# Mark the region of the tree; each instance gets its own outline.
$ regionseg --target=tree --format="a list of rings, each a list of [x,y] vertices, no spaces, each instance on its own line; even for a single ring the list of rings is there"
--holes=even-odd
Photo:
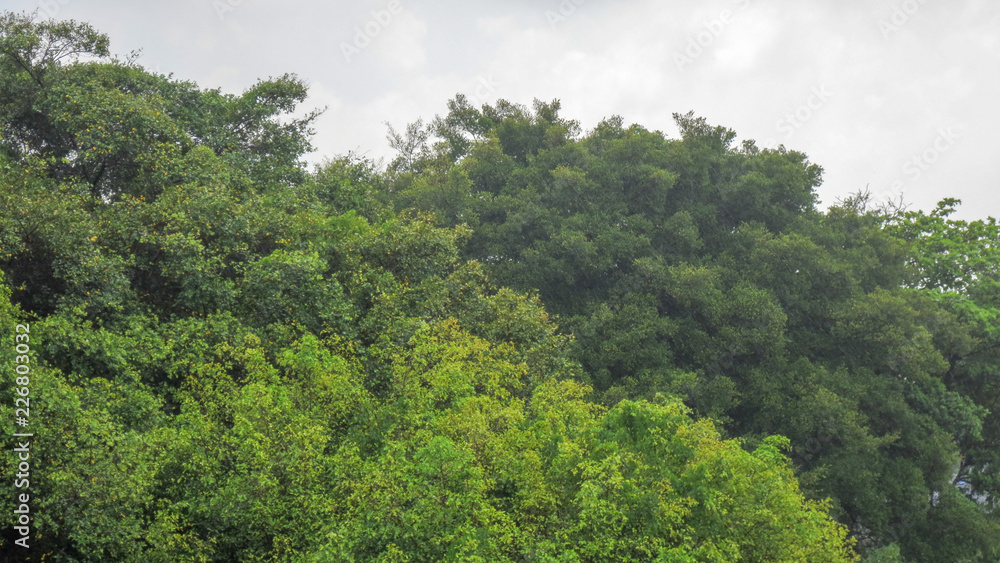
[[[75,22],[35,22],[36,15],[6,13],[0,21],[1,67],[0,96],[1,150],[23,163],[30,157],[52,177],[67,183],[76,183],[93,197],[110,201],[126,194],[155,198],[166,186],[185,182],[185,170],[176,163],[196,146],[206,146],[258,186],[298,184],[305,178],[298,159],[311,148],[307,137],[318,110],[282,123],[281,116],[291,114],[306,95],[306,86],[292,75],[261,81],[239,96],[223,95],[216,90],[199,91],[194,84],[148,73],[130,58],[124,61],[109,56],[108,38],[87,24]]]
[[[461,256],[480,262],[494,283],[537,294],[575,342],[571,353],[605,405],[668,393],[681,396],[697,415],[720,421],[729,435],[744,437],[752,447],[771,434],[788,436],[805,492],[815,498],[832,497],[832,511],[850,528],[865,553],[881,553],[895,543],[907,558],[932,561],[918,540],[943,510],[929,500],[952,489],[952,469],[960,459],[973,459],[968,478],[984,485],[994,464],[980,433],[992,428],[992,392],[985,389],[996,364],[983,346],[973,377],[963,375],[964,388],[953,381],[988,326],[928,295],[928,275],[960,281],[984,278],[974,291],[991,286],[990,222],[968,228],[890,207],[871,209],[863,197],[849,199],[821,214],[813,205],[822,170],[796,151],[759,149],[752,141],[734,148],[735,132],[688,114],[676,114],[679,140],[610,117],[582,138],[560,133],[558,104],[536,106],[535,116],[504,101],[477,110],[460,97],[449,103],[449,116],[437,119],[442,146],[456,148],[447,167],[439,159],[409,173],[392,194],[397,206],[430,211],[443,226],[467,225],[473,230]],[[923,256],[909,240],[927,242]]]

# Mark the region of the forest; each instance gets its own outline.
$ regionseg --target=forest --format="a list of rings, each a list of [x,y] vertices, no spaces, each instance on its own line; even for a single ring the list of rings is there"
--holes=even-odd
[[[944,196],[933,211],[912,210],[858,191],[821,211],[816,194],[824,170],[795,149],[761,147],[690,113],[675,113],[678,139],[611,115],[590,129],[560,114],[560,100],[474,105],[460,93],[447,102],[447,113],[387,134],[398,157],[384,164],[349,153],[306,165],[317,111],[303,111],[308,85],[294,74],[265,79],[234,95],[145,69],[132,57],[113,56],[108,36],[86,23],[0,13],[0,339],[4,372],[0,404],[6,439],[0,462],[0,552],[9,560],[72,562],[478,561],[483,562],[1000,562],[1000,227],[993,218],[965,222],[951,217],[960,201]]]

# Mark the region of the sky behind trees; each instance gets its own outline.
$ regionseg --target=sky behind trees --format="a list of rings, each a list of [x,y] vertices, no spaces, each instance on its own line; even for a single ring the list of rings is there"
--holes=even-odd
[[[313,161],[351,151],[376,159],[393,155],[384,137],[386,120],[400,130],[409,122],[445,113],[445,101],[461,92],[474,103],[492,103],[501,98],[529,105],[533,98],[562,100],[564,115],[579,119],[585,132],[610,114],[676,135],[671,113],[691,111],[768,147],[780,143],[803,152],[826,170],[819,192],[823,207],[866,186],[880,199],[902,196],[914,207],[929,210],[944,195],[964,200],[956,216],[969,219],[998,214],[998,183],[991,169],[1000,117],[995,101],[1000,90],[1000,6],[987,0],[894,0],[798,3],[785,0],[716,0],[704,3],[644,1],[552,0],[479,3],[395,1],[188,0],[161,4],[79,0],[15,0],[6,8],[87,21],[113,38],[112,50],[122,55],[141,47],[143,65],[234,94],[260,78],[294,72],[310,84],[311,95],[304,108],[329,107],[317,123]]]

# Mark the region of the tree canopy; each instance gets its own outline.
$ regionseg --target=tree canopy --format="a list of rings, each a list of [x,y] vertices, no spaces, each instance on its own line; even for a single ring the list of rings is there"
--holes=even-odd
[[[0,309],[3,346],[12,353],[15,323],[31,324],[32,556],[55,561],[680,561],[690,562],[995,561],[1000,555],[1000,457],[997,224],[950,220],[951,199],[929,214],[876,205],[860,193],[821,213],[815,195],[823,170],[797,151],[734,144],[736,133],[689,114],[676,114],[678,139],[611,116],[589,131],[560,115],[560,101],[473,106],[461,95],[448,102],[448,114],[388,134],[400,156],[385,167],[353,156],[332,157],[310,171],[303,162],[316,112],[300,112],[308,88],[292,74],[260,81],[238,96],[206,89],[110,55],[109,39],[86,23],[41,21],[29,14],[4,13],[0,20]],[[16,456],[0,459],[0,497],[15,499]],[[13,420],[15,392],[10,382],[0,389],[0,413]],[[7,510],[0,546],[14,554],[14,514]]]
[[[865,554],[888,553],[898,546],[905,560],[990,560],[997,556],[996,475],[1000,437],[996,432],[997,227],[993,219],[968,223],[946,219],[956,200],[946,200],[930,215],[879,204],[861,192],[820,213],[814,195],[823,171],[800,153],[783,148],[759,149],[751,140],[734,147],[735,132],[688,114],[676,114],[677,140],[611,116],[583,135],[576,124],[558,116],[559,102],[535,102],[533,111],[504,102],[475,109],[460,95],[425,130],[435,146],[421,151],[422,160],[389,171],[395,205],[432,212],[442,226],[473,229],[461,256],[482,264],[493,283],[537,294],[574,342],[572,353],[599,401],[608,406],[667,393],[680,397],[697,415],[721,421],[726,434],[754,443],[773,433],[789,437],[799,478],[809,496],[833,499],[832,512],[849,527]],[[966,521],[959,535],[927,534],[954,519]]]

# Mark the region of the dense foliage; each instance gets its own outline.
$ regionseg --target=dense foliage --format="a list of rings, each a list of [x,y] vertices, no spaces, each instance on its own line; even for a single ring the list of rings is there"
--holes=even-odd
[[[998,228],[994,221],[950,221],[951,199],[929,214],[875,207],[860,194],[821,214],[814,205],[822,171],[799,152],[731,146],[736,134],[689,115],[678,115],[679,140],[610,117],[585,135],[551,103],[473,107],[460,96],[450,102],[448,115],[389,136],[401,155],[385,169],[345,156],[308,171],[303,163],[315,112],[291,119],[307,90],[294,75],[261,81],[239,96],[205,89],[109,56],[108,38],[81,22],[39,22],[29,15],[4,13],[0,25],[0,339],[10,355],[15,321],[32,325],[32,555],[55,561],[855,561],[855,547],[870,561],[995,561],[1000,555],[1000,522],[991,511],[1000,496]],[[13,500],[16,457],[0,459],[0,497]],[[13,513],[6,511],[0,549],[14,555]],[[12,384],[5,379],[0,404],[4,420],[14,419]]]
[[[864,552],[881,561],[898,550],[906,561],[993,561],[1000,557],[1000,522],[990,513],[1000,494],[1000,428],[996,414],[1000,364],[998,356],[1000,233],[994,219],[969,223],[946,220],[955,200],[946,200],[930,215],[873,203],[865,193],[855,194],[821,214],[814,205],[822,171],[795,150],[761,150],[749,141],[733,148],[734,132],[689,115],[676,115],[679,140],[611,117],[583,136],[576,123],[558,117],[559,102],[536,102],[533,110],[503,102],[475,109],[460,95],[449,103],[449,113],[410,135],[438,141],[400,156],[390,168],[388,190],[398,207],[433,211],[442,227],[469,226],[473,232],[461,256],[482,263],[492,282],[523,291],[535,291],[574,341],[572,353],[605,406],[667,393],[679,396],[699,415],[721,421],[727,433],[753,443],[772,433],[789,437],[799,478],[810,496],[833,499],[833,513],[850,528]]]

